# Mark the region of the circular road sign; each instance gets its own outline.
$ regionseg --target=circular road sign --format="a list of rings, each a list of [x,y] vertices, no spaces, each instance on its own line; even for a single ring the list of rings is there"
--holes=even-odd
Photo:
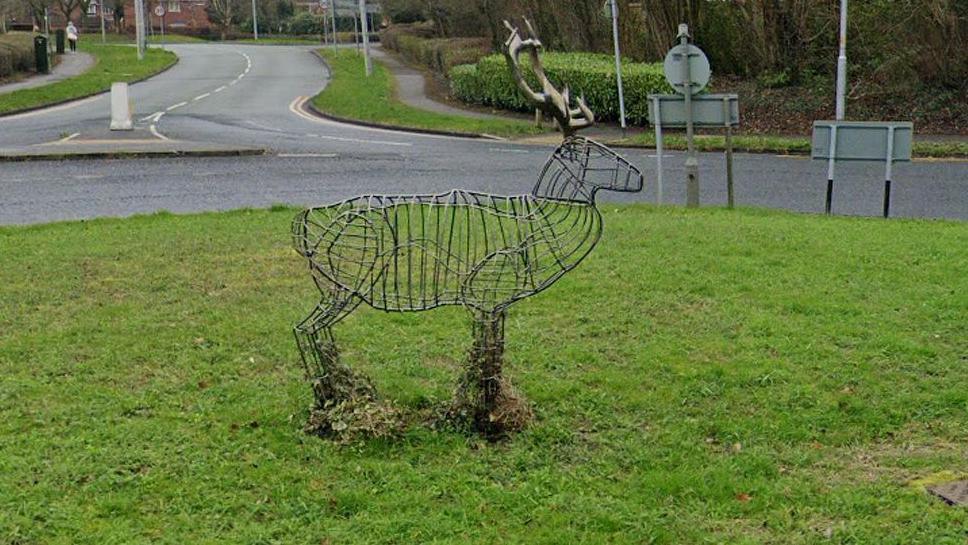
[[[158,17],[164,17],[166,13],[165,9],[163,5],[160,4],[156,6],[154,10],[154,14]]]
[[[710,65],[707,57],[701,49],[691,44],[685,45],[680,44],[672,48],[667,54],[664,61],[664,72],[667,82],[680,94],[685,94],[685,86],[682,75],[683,65],[688,54],[690,72],[692,94],[702,91],[708,83],[711,75]]]

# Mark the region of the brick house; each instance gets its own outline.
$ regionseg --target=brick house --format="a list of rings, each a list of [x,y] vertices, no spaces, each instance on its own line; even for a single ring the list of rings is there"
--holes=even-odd
[[[145,0],[145,5],[149,15],[151,26],[156,29],[160,29],[162,20],[154,14],[155,7],[160,4],[165,8],[166,14],[164,18],[165,29],[175,32],[181,30],[191,34],[208,32],[212,25],[205,10],[208,4],[207,0]],[[124,6],[124,22],[126,30],[133,33],[135,29],[134,2],[126,2]]]

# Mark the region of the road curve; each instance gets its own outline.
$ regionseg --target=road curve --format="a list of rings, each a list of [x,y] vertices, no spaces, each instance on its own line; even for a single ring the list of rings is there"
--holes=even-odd
[[[130,88],[139,128],[154,128],[155,137],[265,147],[274,152],[266,157],[0,163],[0,224],[21,224],[142,213],[165,209],[179,213],[276,204],[318,204],[364,192],[412,193],[442,191],[458,186],[501,193],[527,193],[550,149],[544,146],[411,134],[327,122],[301,112],[295,105],[326,86],[326,71],[309,47],[217,44],[170,45],[181,61],[167,72]],[[742,206],[759,206],[809,212],[823,211],[826,164],[797,157],[738,154],[735,161],[737,203]],[[892,216],[968,219],[968,162],[907,162],[895,166]],[[109,122],[109,100],[104,95],[69,105],[0,119],[0,148],[50,142],[71,134],[104,134]],[[835,214],[874,215],[880,214],[883,169],[880,165],[848,164],[839,166],[834,195]],[[726,202],[722,154],[701,154],[701,202],[716,205]],[[624,150],[624,154],[646,173],[647,189],[640,194],[602,194],[602,199],[655,201],[655,158],[652,150]],[[665,202],[684,203],[684,171],[681,153],[669,153],[665,158]]]

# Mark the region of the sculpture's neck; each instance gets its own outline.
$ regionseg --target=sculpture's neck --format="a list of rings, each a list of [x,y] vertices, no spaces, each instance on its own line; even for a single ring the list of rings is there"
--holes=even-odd
[[[601,215],[593,203],[574,200],[548,199],[537,197],[537,220],[535,225],[542,233],[540,238],[548,243],[547,249],[561,268],[567,270],[577,265],[591,250],[600,238],[603,228]]]
[[[537,183],[533,189],[532,194],[535,198],[550,200],[584,203],[589,205],[593,205],[595,201],[595,191],[591,186],[578,182],[574,177],[565,175],[566,176],[544,176]]]

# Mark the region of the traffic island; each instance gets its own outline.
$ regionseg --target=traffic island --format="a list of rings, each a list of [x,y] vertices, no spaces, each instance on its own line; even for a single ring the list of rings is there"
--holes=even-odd
[[[155,157],[169,158],[174,157],[231,157],[261,155],[268,153],[265,148],[159,138],[147,130],[138,129],[131,131],[107,131],[82,135],[77,134],[52,142],[15,148],[0,149],[0,162],[94,159],[146,158]]]

